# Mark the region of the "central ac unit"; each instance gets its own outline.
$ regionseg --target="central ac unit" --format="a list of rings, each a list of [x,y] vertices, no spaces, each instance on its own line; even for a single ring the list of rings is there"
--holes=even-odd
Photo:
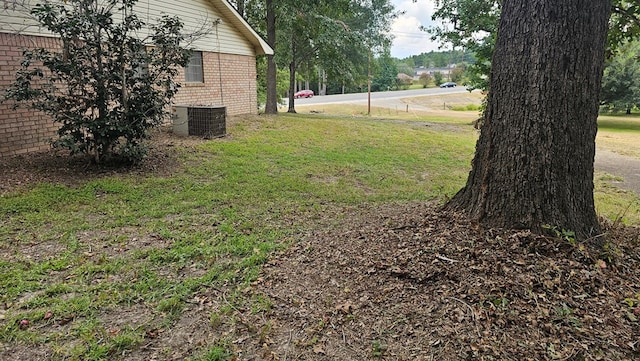
[[[172,107],[173,119],[173,132],[178,135],[185,136],[200,136],[206,138],[212,138],[221,137],[226,134],[226,107],[206,106],[183,106],[181,105]]]

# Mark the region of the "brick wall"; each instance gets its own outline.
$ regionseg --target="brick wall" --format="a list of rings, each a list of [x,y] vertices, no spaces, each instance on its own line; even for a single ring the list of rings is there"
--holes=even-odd
[[[174,100],[174,104],[197,105],[226,105],[228,115],[247,114],[257,114],[257,94],[255,57],[248,56],[203,52],[204,83],[184,83],[184,72],[177,77],[182,86]],[[11,109],[13,101],[0,102],[0,158],[18,154],[49,149],[49,140],[55,137],[58,126],[48,117],[38,112],[20,108],[15,111]],[[23,49],[40,47],[55,49],[60,47],[59,41],[53,38],[0,33],[0,98],[4,98],[4,92],[15,79],[15,73],[20,67]]]
[[[50,118],[41,113],[22,108],[12,111],[13,101],[5,101],[0,104],[0,157],[48,149],[50,147],[48,141],[55,137],[57,127]],[[4,100],[4,95],[7,88],[15,79],[16,71],[20,69],[20,64],[23,59],[22,49],[39,47],[52,49],[59,48],[60,44],[57,39],[45,37],[28,36],[0,33],[0,87],[1,93],[0,98]]]
[[[257,101],[256,68],[254,57],[228,54],[222,54],[207,52],[203,52],[204,83],[186,83],[182,80],[182,86],[174,99],[174,105],[205,105],[210,106],[222,105],[226,106],[228,115],[247,114],[257,114]],[[184,80],[184,75],[180,74],[178,78]],[[222,69],[222,76],[220,76],[220,69]]]

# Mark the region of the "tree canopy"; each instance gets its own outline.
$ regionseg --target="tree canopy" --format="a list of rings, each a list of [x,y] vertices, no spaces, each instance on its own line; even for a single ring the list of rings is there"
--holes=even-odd
[[[386,33],[394,14],[393,9],[388,0],[371,0],[361,1],[339,0],[325,0],[327,1],[298,3],[294,6],[280,7],[277,31],[276,57],[279,65],[288,67],[290,74],[289,101],[289,112],[295,112],[294,98],[296,73],[301,66],[310,69],[322,69],[330,78],[345,82],[356,82],[365,76],[370,52],[381,52],[390,45],[390,39]]]
[[[503,0],[435,0],[436,10],[433,15],[433,20],[439,20],[443,24],[424,29],[432,34],[432,39],[450,44],[456,49],[465,49],[474,53],[478,61],[468,68],[469,84],[470,88],[487,89],[492,57]],[[613,56],[624,42],[634,39],[640,35],[640,2],[629,0],[613,0],[608,32],[607,53],[609,57]]]
[[[258,31],[266,35],[268,43],[274,48],[275,54],[268,68],[266,113],[275,113],[278,94],[275,87],[277,74],[276,68],[289,70],[289,111],[296,111],[293,96],[296,89],[297,74],[302,70],[307,81],[311,80],[305,75],[321,73],[334,82],[345,84],[358,84],[366,80],[370,54],[380,54],[390,47],[391,40],[388,34],[391,21],[396,15],[393,7],[388,0],[330,0],[302,2],[287,0],[235,0],[235,5],[243,8],[245,17]]]
[[[608,63],[605,69],[604,73],[601,96],[601,102],[604,108],[613,111],[624,111],[629,115],[634,107],[640,107],[640,41],[634,41],[623,44],[617,53]]]

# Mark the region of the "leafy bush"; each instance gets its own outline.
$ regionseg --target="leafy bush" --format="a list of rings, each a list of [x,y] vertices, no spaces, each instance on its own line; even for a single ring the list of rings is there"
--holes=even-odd
[[[406,74],[402,73],[398,73],[396,79],[396,88],[398,89],[407,90],[409,87],[413,82],[413,78],[410,76]]]
[[[190,52],[180,45],[186,39],[182,32],[183,25],[177,17],[162,16],[156,24],[148,26],[151,35],[141,39],[135,35],[147,26],[132,10],[137,0],[70,0],[63,4],[39,3],[30,12],[44,28],[60,37],[62,48],[58,50],[40,48],[24,51],[24,60],[14,82],[7,91],[6,98],[16,100],[15,108],[21,104],[50,115],[54,121],[61,124],[53,146],[67,148],[72,152],[90,154],[97,164],[116,157],[135,163],[144,157],[145,149],[142,143],[149,128],[159,125],[168,114],[168,104],[180,86],[173,81],[178,72],[178,67],[187,65]]]
[[[427,88],[429,86],[433,83],[433,79],[432,79],[431,75],[425,72],[420,75],[419,80],[420,84],[422,84],[423,88]]]
[[[443,83],[444,76],[443,75],[441,72],[435,72],[433,75],[435,85],[438,86]]]

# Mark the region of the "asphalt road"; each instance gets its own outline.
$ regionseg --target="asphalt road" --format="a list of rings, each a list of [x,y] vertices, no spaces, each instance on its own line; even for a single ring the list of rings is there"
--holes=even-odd
[[[613,184],[621,188],[633,191],[640,196],[640,159],[635,158],[618,154],[607,150],[597,149],[596,152],[595,163],[594,165],[596,169],[609,173],[622,178],[622,181],[612,181]]]
[[[465,87],[460,86],[452,88],[431,88],[399,91],[371,92],[371,100],[378,102],[382,101],[387,102],[393,101],[402,104],[399,100],[405,98],[447,94],[462,93],[468,92]],[[341,94],[321,96],[317,95],[311,98],[302,98],[294,100],[296,105],[310,105],[333,104],[366,104],[368,100],[367,93],[354,93],[352,94]]]

